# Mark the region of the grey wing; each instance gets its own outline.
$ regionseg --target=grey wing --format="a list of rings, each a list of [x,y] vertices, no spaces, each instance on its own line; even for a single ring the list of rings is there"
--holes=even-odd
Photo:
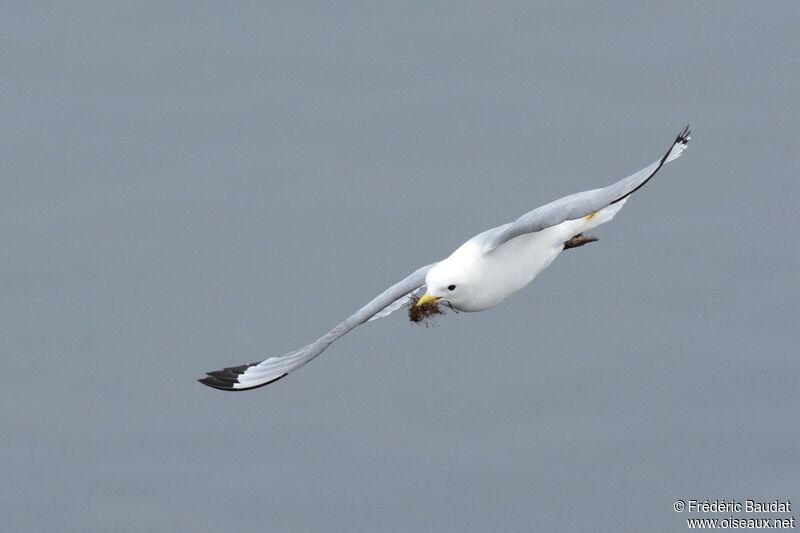
[[[536,232],[569,220],[576,220],[617,202],[625,198],[640,188],[652,178],[664,164],[672,161],[680,156],[690,140],[690,131],[688,125],[677,137],[666,153],[658,160],[635,173],[607,187],[582,192],[567,196],[540,207],[522,216],[515,221],[489,230],[473,238],[482,244],[485,251],[489,251],[509,240],[524,234]]]
[[[207,377],[200,379],[199,382],[210,387],[227,391],[241,391],[254,389],[277,381],[311,361],[337,339],[359,325],[382,313],[387,307],[391,307],[411,293],[424,285],[427,272],[435,263],[420,268],[401,281],[387,289],[334,328],[314,342],[296,351],[277,357],[271,357],[256,363],[241,365],[207,373]]]
[[[405,294],[389,305],[368,319],[368,322],[383,318],[391,314],[401,308],[408,305],[411,302],[413,294],[424,288],[424,284]]]

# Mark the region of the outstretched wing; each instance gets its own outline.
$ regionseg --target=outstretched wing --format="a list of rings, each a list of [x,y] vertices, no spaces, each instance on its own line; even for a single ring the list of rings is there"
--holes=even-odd
[[[357,326],[375,317],[385,316],[402,305],[408,295],[424,285],[427,272],[435,263],[420,268],[404,279],[386,290],[316,341],[298,350],[282,356],[268,358],[260,362],[233,367],[207,373],[207,377],[198,381],[212,388],[228,391],[242,391],[257,388],[274,382],[303,366],[324,351],[331,343]]]
[[[576,220],[622,200],[640,188],[652,178],[664,164],[672,161],[680,156],[690,140],[690,131],[688,125],[677,137],[663,157],[635,173],[607,187],[583,192],[567,196],[540,207],[522,216],[515,221],[489,230],[473,238],[480,243],[486,252],[491,251],[511,239],[524,234],[536,232],[569,220]]]

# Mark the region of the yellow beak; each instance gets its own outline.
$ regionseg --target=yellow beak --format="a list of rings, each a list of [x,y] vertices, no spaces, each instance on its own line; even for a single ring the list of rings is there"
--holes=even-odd
[[[429,295],[431,294],[425,293],[419,300],[416,304],[417,307],[422,306],[430,302],[430,303],[434,303],[440,299],[440,297],[433,296]]]

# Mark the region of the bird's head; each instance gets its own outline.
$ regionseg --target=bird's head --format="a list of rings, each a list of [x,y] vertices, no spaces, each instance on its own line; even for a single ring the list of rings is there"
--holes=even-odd
[[[426,276],[426,292],[419,300],[416,305],[420,306],[436,302],[446,303],[457,310],[468,308],[465,304],[471,300],[478,288],[479,282],[479,273],[474,262],[467,259],[461,254],[455,254],[433,266]]]

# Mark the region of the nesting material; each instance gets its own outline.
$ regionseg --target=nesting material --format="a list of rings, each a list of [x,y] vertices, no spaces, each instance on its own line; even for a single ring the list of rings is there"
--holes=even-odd
[[[444,314],[444,310],[440,304],[436,301],[428,301],[421,305],[417,305],[420,299],[417,295],[413,294],[410,297],[410,302],[408,309],[409,319],[414,323],[428,327],[435,324],[435,316]]]

